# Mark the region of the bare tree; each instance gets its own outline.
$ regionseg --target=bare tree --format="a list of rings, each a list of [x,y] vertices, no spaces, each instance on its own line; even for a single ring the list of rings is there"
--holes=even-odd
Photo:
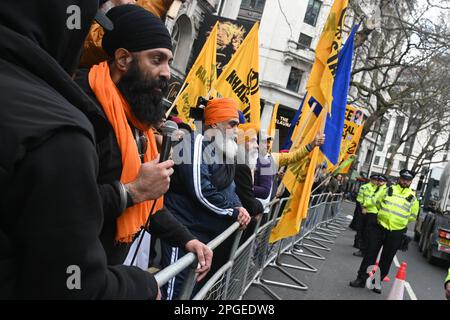
[[[420,144],[416,142],[416,149],[420,149],[419,153],[406,155],[407,160],[415,161],[413,166],[416,170],[430,162],[429,157],[444,150],[445,143],[436,143],[433,139],[438,136],[445,140],[448,135],[450,119],[449,113],[450,107],[450,29],[448,21],[450,1],[418,0],[405,1],[395,0],[381,0],[378,7],[379,25],[374,27],[373,22],[366,23],[361,2],[350,0],[350,10],[356,21],[363,21],[355,41],[355,50],[356,54],[349,97],[350,103],[366,109],[369,115],[362,136],[362,140],[371,132],[379,133],[379,126],[373,125],[389,115],[396,115],[404,118],[406,127],[398,133],[397,138],[391,146],[387,164],[387,173],[391,171],[394,159],[403,145],[414,143],[418,136],[430,135]],[[437,9],[445,10],[440,16],[436,16]]]

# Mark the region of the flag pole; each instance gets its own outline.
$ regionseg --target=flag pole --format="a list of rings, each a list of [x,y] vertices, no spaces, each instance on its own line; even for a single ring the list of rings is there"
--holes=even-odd
[[[168,117],[175,106],[178,98],[179,98],[180,95],[184,90],[187,84],[188,83],[184,82],[178,93],[173,102],[171,106],[166,113],[166,118]]]

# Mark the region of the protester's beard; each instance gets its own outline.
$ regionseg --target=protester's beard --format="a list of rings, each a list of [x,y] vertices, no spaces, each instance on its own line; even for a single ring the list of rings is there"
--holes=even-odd
[[[134,59],[131,63],[130,68],[122,77],[116,85],[129,104],[132,112],[136,119],[142,123],[149,126],[155,126],[165,117],[165,112],[162,100],[168,89],[168,82],[165,78],[153,79],[147,79],[139,68],[138,59]],[[157,91],[156,89],[161,89],[161,91]]]
[[[223,134],[221,130],[218,130],[218,135],[222,135],[220,137],[216,135],[214,141],[216,147],[221,153],[225,155],[227,162],[227,163],[234,162],[238,150],[238,146],[236,142],[236,135],[227,135]]]
[[[256,147],[252,150],[248,150],[245,144],[239,144],[238,146],[237,163],[240,164],[244,164],[248,166],[251,170],[251,171],[255,171],[256,167],[257,160],[259,156],[259,151]]]
[[[256,168],[256,165],[259,154],[258,149],[253,149],[255,150],[250,150],[248,151],[247,160],[247,164],[253,172]]]

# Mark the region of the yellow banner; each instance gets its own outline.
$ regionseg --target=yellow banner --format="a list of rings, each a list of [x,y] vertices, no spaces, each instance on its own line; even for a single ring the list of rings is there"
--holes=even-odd
[[[335,1],[332,7],[320,41],[316,49],[316,60],[320,60],[324,67],[322,77],[320,84],[329,112],[331,112],[332,100],[333,98],[332,93],[335,73],[336,73],[338,59],[338,55],[342,42],[342,32],[343,30],[345,13],[348,5],[348,0],[335,0]]]
[[[185,80],[185,87],[178,97],[175,102],[179,117],[183,122],[188,123],[189,119],[190,108],[196,106],[199,97],[202,96],[207,97],[211,88],[212,82],[216,80],[217,73],[216,66],[217,37],[218,27],[218,23],[216,23],[202,49],[194,64]]]
[[[327,113],[331,108],[332,91],[335,71],[336,66],[332,63],[337,63],[337,54],[340,49],[342,41],[342,31],[348,0],[335,0],[332,7],[316,49],[316,58],[307,83],[307,93],[303,105],[299,123],[294,130],[291,151],[312,141],[317,133],[323,132]],[[316,147],[311,154],[299,163],[290,165],[283,179],[283,183],[291,194],[291,197],[286,205],[281,219],[278,224],[271,232],[270,243],[297,234],[300,229],[300,222],[307,214],[312,186],[317,165],[324,157]]]
[[[359,127],[363,125],[364,115],[362,111],[350,105],[347,105],[345,117],[344,121],[344,125],[342,137],[341,147],[338,164],[334,165],[331,162],[327,161],[327,171],[328,173],[336,171],[339,167],[339,173],[347,173],[350,166],[342,167],[343,162],[348,161],[346,160],[355,153],[347,154],[347,151],[355,147],[353,142],[353,138],[357,132]],[[355,144],[357,145],[359,141],[359,137]],[[353,146],[352,148],[349,146]]]
[[[213,89],[217,90],[219,96],[233,98],[239,103],[239,108],[243,113],[247,122],[251,122],[260,128],[260,101],[259,78],[259,46],[258,37],[259,23],[256,22],[230,61],[225,67],[220,76],[212,85]]]
[[[335,74],[337,69],[338,55],[342,42],[342,33],[344,22],[345,13],[348,5],[348,0],[335,0],[331,9],[320,39],[315,51],[316,60],[307,84],[307,91],[311,87],[319,86],[323,94],[324,102],[329,112],[331,111],[332,101],[332,92]]]
[[[356,128],[355,133],[347,143],[346,142],[346,147],[341,154],[342,159],[340,159],[339,163],[342,163],[346,161],[352,157],[356,157],[356,153],[360,140],[364,125],[364,123],[362,123]],[[345,174],[347,174],[350,168],[350,163],[349,165],[345,167],[340,170],[340,173]],[[347,136],[347,140],[350,137],[351,136]]]
[[[319,148],[315,148],[312,152],[298,162],[290,165],[285,175],[283,182],[286,180],[291,182],[290,188],[291,190],[291,196],[286,204],[281,218],[279,222],[272,230],[270,237],[269,242],[272,243],[287,237],[295,235],[300,231],[300,222],[306,217],[308,210],[310,194],[314,180],[315,172],[319,155]],[[320,131],[321,121],[316,121],[315,125],[308,135],[305,137],[304,141],[311,141],[314,137],[316,133]]]

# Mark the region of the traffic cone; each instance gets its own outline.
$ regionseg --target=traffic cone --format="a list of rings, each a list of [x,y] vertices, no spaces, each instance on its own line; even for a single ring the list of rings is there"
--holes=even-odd
[[[407,266],[406,262],[402,262],[401,266],[399,268],[395,279],[387,298],[389,300],[403,300],[404,291],[404,287],[406,278],[406,268]]]

